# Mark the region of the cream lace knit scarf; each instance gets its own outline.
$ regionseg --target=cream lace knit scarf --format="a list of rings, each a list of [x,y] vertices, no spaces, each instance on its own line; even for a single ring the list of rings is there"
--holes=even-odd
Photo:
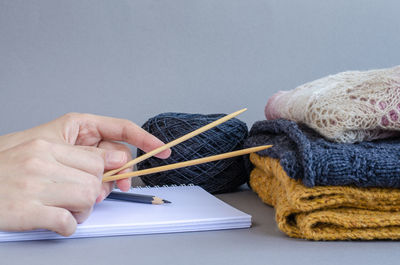
[[[354,71],[344,72],[322,78],[302,85],[290,91],[280,91],[269,99],[265,109],[267,119],[273,119],[282,118],[305,124],[314,129],[327,138],[334,141],[351,143],[386,138],[400,133],[400,65],[392,68],[366,71]]]

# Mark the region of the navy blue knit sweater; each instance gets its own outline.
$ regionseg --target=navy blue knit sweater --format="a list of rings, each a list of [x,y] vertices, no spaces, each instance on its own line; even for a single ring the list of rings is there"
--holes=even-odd
[[[257,153],[262,156],[267,156],[280,159],[280,163],[288,175],[295,179],[302,179],[304,185],[309,187],[335,185],[333,186],[352,185],[360,187],[400,187],[400,138],[382,140],[371,142],[362,142],[354,144],[336,143],[328,141],[311,129],[303,125],[299,125],[294,122],[282,119],[278,120],[256,122],[252,127],[248,138],[245,142],[245,147],[250,147],[267,144],[273,144],[272,148]]]

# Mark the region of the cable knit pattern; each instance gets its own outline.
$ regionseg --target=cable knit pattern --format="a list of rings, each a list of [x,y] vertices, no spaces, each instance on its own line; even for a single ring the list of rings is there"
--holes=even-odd
[[[280,91],[270,98],[265,108],[265,114],[268,119],[282,118],[305,124],[314,129],[327,138],[334,141],[351,143],[355,142],[386,138],[400,133],[400,66],[391,68],[363,71],[350,71],[328,76],[305,84],[289,91]]]
[[[335,186],[354,185],[360,187],[385,187],[400,188],[400,139],[389,139],[370,142],[362,142],[353,144],[329,142],[313,130],[304,125],[298,125],[294,122],[281,119],[277,120],[256,122],[252,127],[248,138],[245,142],[245,147],[250,147],[267,144],[273,144],[272,148],[257,153],[260,155],[280,159],[280,163],[290,177],[297,180],[302,180],[304,185],[308,187],[319,186]]]
[[[255,167],[250,174],[250,185],[262,200],[275,208],[275,216],[279,229],[291,237],[313,240],[349,240],[400,239],[400,190],[387,188],[361,188],[336,186],[308,188],[302,185],[300,181],[289,178],[277,159],[251,154],[250,158]]]

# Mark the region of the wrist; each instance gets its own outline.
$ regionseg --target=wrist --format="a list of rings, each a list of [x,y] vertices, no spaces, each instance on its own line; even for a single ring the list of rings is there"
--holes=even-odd
[[[19,131],[21,132],[16,132],[0,136],[0,151],[3,151],[18,145],[30,139],[27,139],[26,131]]]

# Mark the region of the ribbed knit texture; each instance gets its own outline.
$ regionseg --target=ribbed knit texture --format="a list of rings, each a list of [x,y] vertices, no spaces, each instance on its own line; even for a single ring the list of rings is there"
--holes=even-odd
[[[249,136],[246,140],[244,146],[251,147],[266,144],[271,144],[275,146],[257,153],[260,155],[280,159],[280,163],[289,176],[294,179],[303,181],[306,187],[334,185],[332,186],[354,185],[360,187],[400,187],[400,138],[380,140],[372,142],[362,142],[353,144],[329,142],[313,130],[304,125],[298,125],[294,122],[280,119],[271,121],[259,121],[252,126]]]
[[[291,237],[313,240],[349,240],[400,239],[400,190],[387,188],[361,188],[336,186],[307,188],[300,181],[289,178],[277,159],[251,154],[250,159],[255,166],[250,176],[250,184],[252,188],[264,202],[275,208],[275,216],[279,229]]]

